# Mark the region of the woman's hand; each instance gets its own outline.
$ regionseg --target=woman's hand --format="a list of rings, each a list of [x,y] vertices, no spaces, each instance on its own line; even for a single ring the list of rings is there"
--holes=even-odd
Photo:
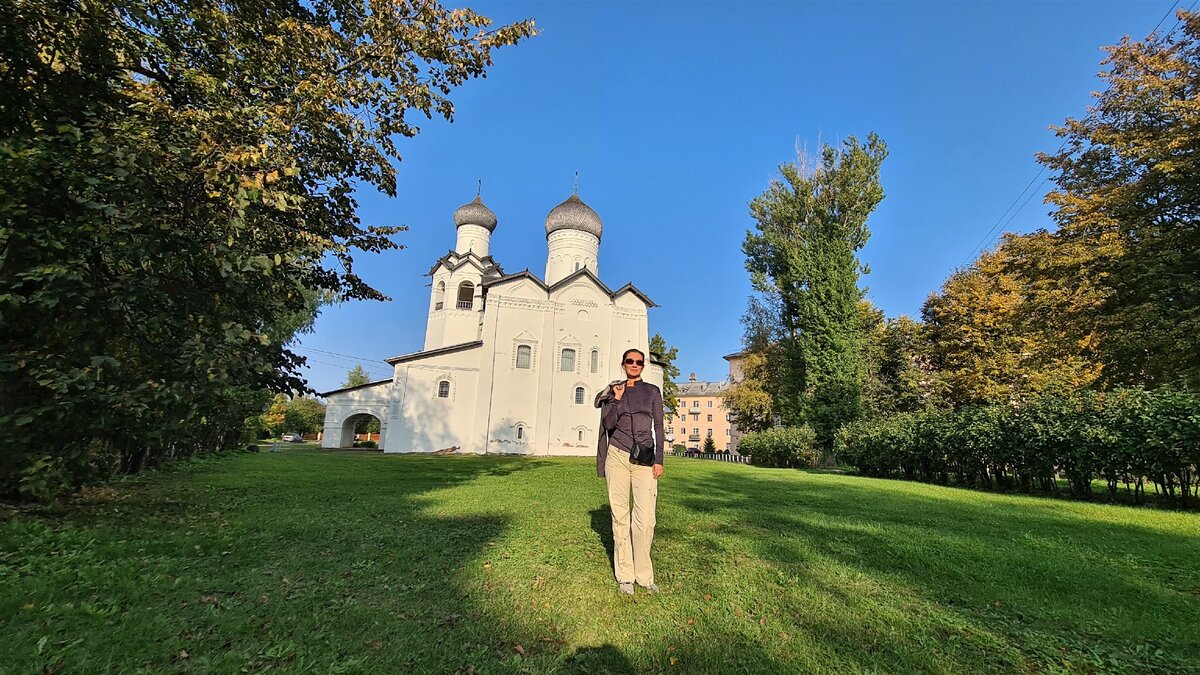
[[[656,480],[660,479],[664,472],[664,468],[662,464],[654,464],[652,468],[652,474],[654,479]]]
[[[613,388],[614,395],[616,400],[620,401],[624,392],[625,387],[624,383],[618,385],[614,385]]]

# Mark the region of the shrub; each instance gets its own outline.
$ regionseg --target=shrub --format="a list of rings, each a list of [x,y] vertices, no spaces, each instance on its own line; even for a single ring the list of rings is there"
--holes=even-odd
[[[805,468],[816,465],[819,460],[819,453],[815,447],[816,435],[811,427],[803,426],[795,428],[782,428],[750,433],[743,437],[739,443],[738,450],[742,455],[751,455],[754,465],[776,467]]]
[[[1004,405],[962,408],[958,410],[903,414],[845,425],[836,436],[836,449],[841,459],[857,467],[863,474],[941,482],[973,487],[1059,492],[1059,479],[1064,477],[1072,496],[1090,497],[1093,480],[1104,479],[1113,498],[1122,483],[1135,502],[1142,502],[1147,481],[1162,495],[1188,509],[1200,494],[1200,394],[1172,386],[1155,389],[1127,388],[1104,392],[1081,391],[1068,395],[1052,394]]]
[[[358,441],[354,442],[353,447],[360,448],[378,448],[377,441],[367,440],[365,441]]]

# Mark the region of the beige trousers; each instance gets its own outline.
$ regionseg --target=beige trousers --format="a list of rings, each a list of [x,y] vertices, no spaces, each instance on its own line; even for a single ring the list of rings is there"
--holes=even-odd
[[[628,453],[611,446],[604,464],[611,511],[614,546],[614,572],[618,583],[635,582],[643,586],[651,586],[654,582],[654,574],[650,554],[654,534],[657,493],[657,482],[652,475],[652,467],[636,465],[630,462]],[[631,492],[633,500],[632,514],[630,507]]]

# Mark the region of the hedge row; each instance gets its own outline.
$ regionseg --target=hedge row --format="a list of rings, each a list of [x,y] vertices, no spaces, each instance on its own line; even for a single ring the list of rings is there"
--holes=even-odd
[[[820,454],[815,445],[816,437],[814,430],[807,426],[795,428],[779,428],[746,434],[739,442],[737,449],[740,454],[751,456],[753,464],[758,466],[804,468],[815,466],[819,462]]]
[[[903,478],[992,489],[1060,492],[1059,479],[1064,479],[1073,496],[1091,497],[1093,480],[1105,481],[1110,496],[1117,497],[1121,488],[1139,504],[1144,500],[1147,482],[1161,496],[1186,508],[1195,504],[1200,493],[1200,395],[1187,390],[1167,387],[1154,390],[1132,388],[1103,392],[1082,392],[1068,396],[1045,396],[1015,404],[895,415],[887,418],[852,423],[839,431],[836,448],[840,461],[853,465],[867,475]]]

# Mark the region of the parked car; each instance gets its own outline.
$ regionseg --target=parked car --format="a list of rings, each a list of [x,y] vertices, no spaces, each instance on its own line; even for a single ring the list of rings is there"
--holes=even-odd
[[[295,433],[286,433],[281,436],[281,440],[285,442],[302,442],[303,439],[301,434]]]

